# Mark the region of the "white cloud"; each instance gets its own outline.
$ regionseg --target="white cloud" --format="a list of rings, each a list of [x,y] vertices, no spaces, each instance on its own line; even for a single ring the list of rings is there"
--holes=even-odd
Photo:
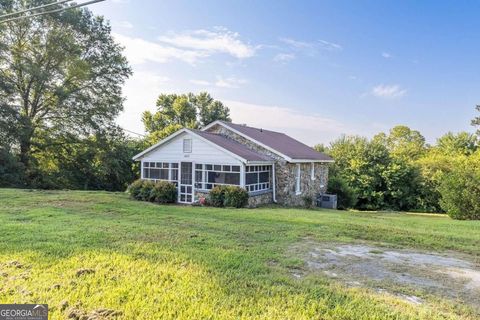
[[[161,42],[180,48],[190,49],[211,54],[216,53],[225,53],[240,59],[247,58],[254,56],[256,48],[240,40],[240,37],[238,33],[229,31],[228,29],[221,27],[217,27],[212,30],[201,29],[197,30],[187,31],[180,33],[171,32],[158,38]]]
[[[236,123],[244,123],[250,126],[263,128],[271,130],[283,132],[307,144],[312,146],[318,143],[327,143],[337,138],[342,134],[357,134],[362,133],[361,130],[356,129],[351,126],[333,119],[310,113],[306,114],[299,112],[292,108],[275,106],[259,105],[236,101],[224,100],[223,102],[230,108],[232,120]]]
[[[275,56],[273,59],[275,62],[281,62],[285,63],[294,59],[295,59],[295,54],[291,53],[280,53],[276,55]]]
[[[407,91],[407,90],[402,88],[398,85],[385,85],[381,84],[372,88],[371,94],[377,97],[386,98],[399,98],[405,95]]]
[[[248,82],[244,79],[235,78],[237,77],[232,77],[224,78],[220,76],[218,76],[216,82],[215,81],[215,86],[223,88],[238,88],[242,85]]]
[[[221,76],[217,76],[215,81],[201,80],[197,79],[193,79],[189,81],[191,83],[200,86],[204,86],[224,88],[232,88],[230,89],[238,88],[242,85],[249,82],[245,79],[238,78],[233,76],[225,78]]]
[[[279,38],[279,40],[287,45],[291,50],[305,54],[305,55],[314,56],[321,50],[326,51],[339,51],[344,50],[342,46],[336,43],[331,42],[324,40],[319,40],[311,42],[301,41],[290,38],[284,38]]]
[[[381,54],[383,58],[384,58],[388,59],[393,57],[390,53],[386,52],[382,52]]]
[[[180,49],[145,40],[141,38],[136,38],[114,33],[113,35],[118,42],[125,47],[125,54],[130,63],[135,64],[141,64],[150,61],[150,62],[165,63],[172,60],[180,60],[192,64],[198,61],[200,58],[208,56],[207,53],[199,51]]]
[[[201,86],[211,86],[211,83],[209,81],[203,80],[191,79],[193,80],[189,80],[190,83]]]
[[[312,48],[314,45],[314,43],[301,41],[295,40],[291,38],[280,38],[279,40],[292,47],[301,49],[304,48]]]
[[[330,42],[323,40],[319,40],[320,46],[324,49],[331,51],[338,51],[343,50],[343,47],[341,45],[331,42]]]
[[[133,28],[133,24],[131,22],[127,21],[118,21],[116,22],[112,22],[113,26],[116,27],[127,29],[131,29]]]

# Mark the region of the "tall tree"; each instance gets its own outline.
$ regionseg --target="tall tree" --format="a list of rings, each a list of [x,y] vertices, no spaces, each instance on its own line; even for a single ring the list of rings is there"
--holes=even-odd
[[[32,166],[31,160],[35,152],[55,142],[55,137],[74,136],[84,136],[111,125],[114,119],[122,109],[121,86],[131,72],[121,48],[113,39],[110,26],[103,17],[95,16],[87,9],[72,9],[61,12],[0,24],[0,103],[8,112],[15,128],[20,161],[30,170]],[[51,2],[46,0],[33,1],[11,0],[1,0],[0,5],[0,12],[4,13],[21,10]]]
[[[215,100],[206,92],[202,92],[197,95],[192,93],[179,95],[175,94],[161,94],[156,101],[157,111],[153,113],[149,111],[145,111],[142,116],[142,120],[146,130],[149,134],[147,139],[151,144],[160,140],[183,127],[196,128],[204,126],[216,120],[231,121],[229,114],[229,108],[224,106],[222,102]]]
[[[403,160],[413,160],[417,159],[423,155],[427,149],[426,146],[425,139],[419,131],[413,130],[406,126],[402,125],[398,125],[391,129],[388,135],[381,133],[375,136],[374,139],[386,145],[392,157],[399,158]]]
[[[477,127],[478,127],[477,132],[478,135],[480,135],[480,116],[478,116],[474,118],[471,122],[472,126]],[[476,109],[479,113],[480,111],[480,105],[476,105]]]
[[[56,143],[39,151],[36,156],[39,160],[38,169],[40,173],[34,182],[34,186],[43,188],[94,189],[117,191],[125,190],[127,185],[137,177],[139,172],[138,168],[133,168],[134,164],[131,158],[145,148],[141,141],[127,137],[121,129],[115,127],[100,131],[95,134],[85,138],[69,137],[59,138]],[[62,144],[63,140],[68,140],[69,143]]]
[[[478,138],[476,135],[466,132],[460,132],[456,134],[451,132],[449,132],[437,140],[437,147],[440,152],[444,154],[451,155],[457,155],[459,154],[464,155],[468,155],[474,153],[478,148]]]

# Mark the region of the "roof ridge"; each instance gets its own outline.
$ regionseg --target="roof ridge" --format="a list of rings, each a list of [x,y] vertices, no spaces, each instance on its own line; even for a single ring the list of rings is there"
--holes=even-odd
[[[237,123],[229,122],[222,120],[218,120],[221,122],[227,125],[229,124],[246,128],[254,129],[256,130],[270,132],[280,134],[287,136],[285,133],[262,128],[253,127],[245,124],[241,124]]]

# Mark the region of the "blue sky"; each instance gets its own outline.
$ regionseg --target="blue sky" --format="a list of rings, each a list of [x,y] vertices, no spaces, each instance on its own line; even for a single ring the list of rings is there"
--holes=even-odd
[[[155,98],[161,93],[207,91],[230,107],[233,121],[285,132],[309,144],[327,143],[344,133],[370,136],[398,124],[404,124],[421,131],[430,143],[448,131],[474,131],[469,122],[475,115],[474,105],[480,103],[480,18],[480,2],[410,1],[184,1],[109,0],[89,7],[96,13],[103,15],[111,21],[116,39],[126,48],[125,53],[135,72],[125,85],[125,111],[118,119],[119,124],[130,131],[143,132],[140,116],[144,110],[155,110]]]

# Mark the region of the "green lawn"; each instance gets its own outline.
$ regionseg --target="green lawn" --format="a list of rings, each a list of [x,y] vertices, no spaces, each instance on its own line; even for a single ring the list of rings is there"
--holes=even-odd
[[[432,299],[417,307],[398,298],[367,289],[349,288],[320,274],[299,279],[292,276],[291,268],[302,268],[302,260],[293,254],[291,248],[305,239],[321,242],[362,243],[399,248],[413,248],[440,252],[453,250],[480,261],[480,222],[455,221],[445,216],[395,213],[367,213],[277,208],[249,209],[222,209],[182,206],[164,206],[133,201],[121,193],[66,191],[36,191],[0,189],[0,303],[48,303],[51,310],[51,319],[62,319],[105,309],[116,310],[122,319],[400,319],[474,319],[479,315],[467,307],[443,299]]]

